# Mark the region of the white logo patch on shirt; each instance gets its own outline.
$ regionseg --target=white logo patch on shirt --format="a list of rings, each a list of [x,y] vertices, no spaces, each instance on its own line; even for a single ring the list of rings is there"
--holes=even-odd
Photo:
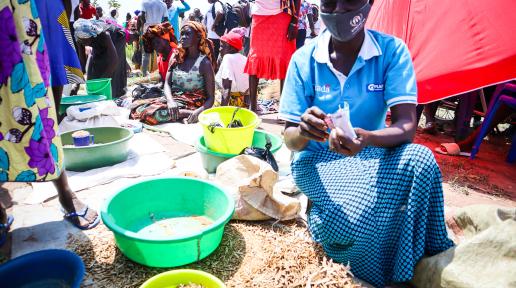
[[[370,92],[379,92],[384,91],[384,84],[374,84],[372,83],[367,85],[367,90]]]
[[[329,93],[330,91],[330,86],[331,85],[327,84],[322,86],[316,85],[315,86],[315,91],[318,92]]]

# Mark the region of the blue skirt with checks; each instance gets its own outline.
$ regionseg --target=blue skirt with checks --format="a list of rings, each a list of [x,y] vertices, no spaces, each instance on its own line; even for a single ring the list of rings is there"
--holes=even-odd
[[[434,255],[453,246],[453,242],[448,239],[444,219],[443,195],[440,170],[431,151],[420,145],[408,144],[395,148],[384,148],[368,147],[354,157],[348,157],[326,150],[315,152],[304,151],[300,153],[292,164],[293,177],[300,190],[312,200],[312,207],[309,216],[309,227],[313,238],[322,245],[326,253],[337,262],[349,264],[354,275],[378,287],[394,282],[405,282],[412,278],[415,265],[424,255]]]

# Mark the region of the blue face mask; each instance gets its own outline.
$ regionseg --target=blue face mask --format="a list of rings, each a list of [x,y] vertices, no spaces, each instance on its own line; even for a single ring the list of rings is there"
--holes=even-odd
[[[321,12],[320,16],[326,27],[332,36],[332,37],[341,42],[346,42],[352,39],[364,28],[371,6],[368,1],[364,6],[357,10],[344,13],[327,13]]]

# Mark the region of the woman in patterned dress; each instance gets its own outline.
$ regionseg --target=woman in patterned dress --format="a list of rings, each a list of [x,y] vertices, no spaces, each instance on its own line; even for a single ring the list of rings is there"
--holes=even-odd
[[[81,66],[75,49],[75,45],[71,34],[69,16],[71,11],[66,11],[65,7],[71,7],[70,0],[47,1],[45,0],[35,0],[45,40],[47,48],[51,74],[51,85],[56,107],[59,107],[64,85],[71,84],[81,84],[85,83]]]
[[[52,92],[49,88],[49,79],[50,71],[46,48],[37,9],[33,1],[14,1],[0,0],[0,22],[3,26],[0,32],[0,46],[4,50],[0,54],[0,182],[30,182],[53,181],[58,193],[60,202],[66,212],[65,218],[81,229],[91,229],[100,221],[98,215],[94,210],[90,209],[77,198],[68,185],[67,178],[63,168],[63,154],[61,141],[57,133],[56,111]],[[6,233],[12,221],[12,217],[8,217],[3,206],[0,210],[0,242],[5,240]]]
[[[214,96],[215,84],[213,66],[215,60],[212,56],[212,45],[206,36],[206,32],[202,24],[195,22],[187,22],[181,29],[181,35],[180,44],[168,70],[165,83],[165,94],[167,102],[167,106],[173,121],[184,119],[189,123],[193,123],[197,122],[198,115],[204,110],[212,107],[214,103]]]
[[[416,118],[417,90],[414,70],[408,47],[399,39],[364,27],[373,0],[321,0],[321,17],[327,28],[318,38],[298,50],[291,59],[280,104],[280,117],[287,121],[284,135],[287,146],[296,153],[292,165],[292,175],[299,189],[308,196],[312,203],[308,218],[310,231],[313,237],[335,261],[350,265],[353,274],[378,288],[394,282],[404,282],[412,279],[415,265],[423,256],[437,254],[453,246],[447,235],[444,219],[443,194],[440,170],[431,151],[423,146],[411,144],[417,127]],[[333,122],[327,116],[338,111],[340,106],[346,108],[348,104],[351,126]],[[386,128],[385,121],[387,109],[391,111],[392,124]]]
[[[186,23],[181,30],[181,36],[180,45],[171,55],[164,85],[164,91],[165,97],[137,100],[132,103],[131,110],[131,119],[139,119],[146,124],[153,125],[181,120],[191,123],[197,122],[198,115],[204,110],[212,107],[214,103],[214,94],[215,84],[213,66],[214,60],[212,56],[213,46],[210,40],[206,38],[206,32],[202,24],[192,21]]]

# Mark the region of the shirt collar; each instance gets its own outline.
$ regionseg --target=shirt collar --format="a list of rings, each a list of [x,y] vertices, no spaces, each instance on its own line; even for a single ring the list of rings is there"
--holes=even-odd
[[[329,49],[328,48],[330,44],[331,35],[328,30],[326,30],[318,37],[316,47],[313,53],[313,56],[316,61],[320,63],[330,63]],[[368,30],[366,28],[365,34],[364,41],[358,55],[360,57],[364,60],[368,60],[374,57],[383,54],[377,42]]]

